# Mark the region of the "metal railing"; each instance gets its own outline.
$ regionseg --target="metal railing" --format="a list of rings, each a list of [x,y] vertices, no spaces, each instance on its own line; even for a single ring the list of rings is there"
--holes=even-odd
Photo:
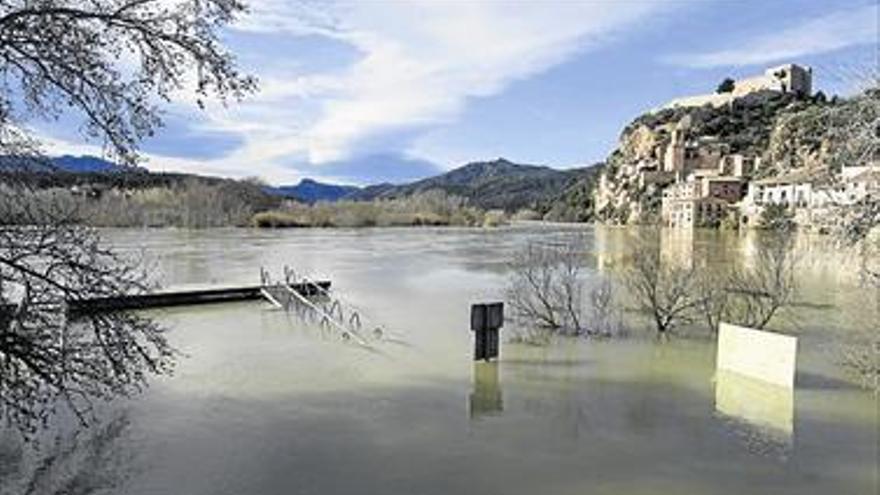
[[[262,292],[265,299],[278,308],[296,314],[301,320],[319,325],[322,329],[336,331],[343,340],[352,340],[363,346],[370,347],[370,341],[364,336],[365,319],[361,310],[337,297],[321,284],[307,276],[299,274],[289,266],[284,266],[283,281],[273,282],[270,273],[262,267],[260,268]],[[372,326],[371,337],[375,340],[382,340],[387,334],[381,325]],[[307,294],[317,296],[312,298],[305,296],[291,287],[305,287]]]

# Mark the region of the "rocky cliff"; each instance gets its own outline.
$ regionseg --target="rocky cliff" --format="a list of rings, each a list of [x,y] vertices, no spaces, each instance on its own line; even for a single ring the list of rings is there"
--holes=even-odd
[[[846,131],[860,119],[864,120],[866,111],[877,111],[877,93],[869,92],[852,98],[827,101],[823,95],[808,97],[770,91],[763,91],[746,95],[720,107],[669,108],[644,114],[625,127],[621,134],[618,147],[609,157],[594,193],[595,215],[598,220],[610,223],[652,223],[657,221],[663,188],[676,179],[676,175],[668,167],[671,140],[677,131],[686,134],[688,158],[697,161],[705,155],[707,162],[733,156],[748,157],[760,165],[746,174],[746,178],[768,177],[799,168],[807,168],[832,174],[843,166],[855,164],[858,145],[852,130]]]

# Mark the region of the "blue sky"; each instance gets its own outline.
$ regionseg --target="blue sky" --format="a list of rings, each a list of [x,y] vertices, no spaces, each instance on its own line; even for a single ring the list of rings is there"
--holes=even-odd
[[[257,176],[276,184],[293,183],[304,177],[355,184],[408,181],[474,161],[499,157],[562,168],[600,161],[612,150],[622,127],[636,116],[675,97],[712,91],[723,77],[752,75],[778,63],[793,62],[814,66],[816,88],[843,94],[853,90],[845,75],[853,68],[872,64],[877,56],[878,10],[875,0],[600,0],[534,1],[396,0],[324,1],[252,0],[249,13],[223,35],[243,67],[261,79],[261,91],[241,104],[197,110],[186,99],[167,108],[166,128],[144,144],[148,168],[240,177]],[[75,132],[75,125],[65,118],[56,126],[39,126],[53,150],[68,153],[96,152]]]

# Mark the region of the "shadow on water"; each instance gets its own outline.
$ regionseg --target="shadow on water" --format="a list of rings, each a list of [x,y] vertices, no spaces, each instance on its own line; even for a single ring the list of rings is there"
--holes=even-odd
[[[855,384],[842,379],[827,376],[808,372],[798,371],[796,375],[796,387],[801,389],[818,390],[859,390],[859,387]]]
[[[93,426],[69,431],[58,431],[44,433],[41,438],[25,442],[13,431],[0,431],[0,495],[85,495],[122,492],[121,486],[130,475],[134,465],[134,456],[129,443],[130,421],[126,412],[118,412],[109,419]]]
[[[586,367],[592,364],[591,360],[577,359],[514,359],[503,359],[503,365],[506,367],[526,367],[549,368],[556,368],[569,369]]]

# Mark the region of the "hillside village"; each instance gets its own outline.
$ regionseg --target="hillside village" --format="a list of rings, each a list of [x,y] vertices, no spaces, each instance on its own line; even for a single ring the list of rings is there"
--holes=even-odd
[[[798,135],[782,127],[796,119],[782,118],[813,110],[817,106],[828,105],[823,94],[812,95],[812,68],[788,64],[767,69],[764,74],[723,84],[716,93],[680,98],[638,119],[623,131],[620,146],[609,159],[595,192],[596,211],[600,220],[612,223],[647,222],[682,228],[756,225],[768,205],[781,205],[799,226],[823,228],[833,222],[833,209],[858,202],[880,190],[880,169],[875,169],[872,163],[847,163],[835,169],[828,161],[830,144],[820,136],[807,146],[797,140]],[[788,153],[778,153],[784,147]]]

